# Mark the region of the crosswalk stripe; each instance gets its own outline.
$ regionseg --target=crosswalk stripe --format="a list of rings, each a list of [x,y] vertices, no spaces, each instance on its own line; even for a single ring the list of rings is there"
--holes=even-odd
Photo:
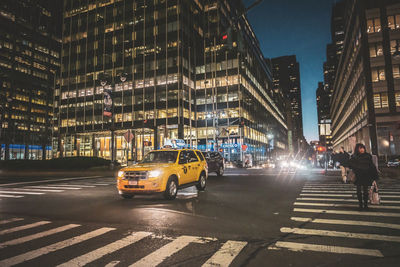
[[[7,224],[13,222],[24,220],[23,218],[10,218],[12,219],[2,220],[0,221],[0,225],[5,224]]]
[[[48,221],[40,221],[38,222],[37,222],[20,226],[7,229],[0,231],[0,235],[7,234],[15,232],[32,228],[43,225],[51,223]]]
[[[90,179],[97,179],[102,176],[91,176],[89,177],[81,177],[63,178],[52,179],[46,180],[36,181],[24,182],[10,183],[4,184],[0,184],[0,187],[4,186],[17,185],[35,184],[39,182],[52,182],[69,181],[75,180]]]
[[[95,237],[99,236],[115,229],[116,228],[101,228],[91,232],[78,236],[62,241],[53,244],[34,250],[0,261],[0,266],[5,267],[19,264],[47,254],[67,247],[74,245]]]
[[[317,206],[336,207],[358,207],[358,205],[346,204],[341,204],[323,203],[319,203],[301,202],[295,202],[294,205],[307,206]],[[379,206],[374,205],[370,205],[369,208],[371,208],[376,209],[374,208],[383,209],[400,209],[400,206],[391,206],[377,205]]]
[[[76,187],[65,187],[49,186],[28,186],[25,188],[33,188],[37,189],[35,188],[42,189],[55,189],[72,190],[78,190],[82,188]]]
[[[234,259],[241,251],[247,244],[247,242],[233,241],[230,240],[224,243],[224,244],[212,257],[207,260],[208,261],[201,266],[203,267],[227,266],[229,266]]]
[[[119,264],[121,262],[117,260],[114,261],[112,261],[104,266],[105,267],[113,267]]]
[[[13,191],[7,191],[1,190],[0,193],[9,194],[20,194],[35,195],[42,195],[45,193],[35,192],[29,192]]]
[[[167,257],[171,256],[191,243],[199,239],[198,237],[190,236],[181,236],[157,250],[145,257],[131,265],[129,266],[132,267],[140,267],[144,266],[149,267],[154,267],[158,265],[164,261]]]
[[[373,216],[392,217],[400,217],[400,213],[396,213],[376,212],[369,212],[365,211],[361,212],[357,211],[334,210],[316,209],[310,209],[294,208],[293,211],[296,212],[322,213],[331,214],[339,214],[352,215],[369,216]]]
[[[294,251],[299,251],[297,252],[305,251],[326,252],[330,253],[345,254],[350,254],[368,256],[379,257],[383,257],[383,254],[378,250],[353,248],[349,247],[333,246],[312,244],[289,242],[278,241],[273,245],[269,247],[269,249],[284,248]]]
[[[7,190],[24,190],[29,191],[27,190],[31,191],[44,192],[63,192],[64,190],[48,189],[42,189],[26,188],[7,188]]]
[[[93,183],[96,185],[109,185],[111,184],[105,183]]]
[[[92,185],[85,185],[69,184],[57,184],[54,186],[60,186],[65,187],[63,186],[70,187],[80,187],[93,188],[97,186]]]
[[[350,238],[359,239],[376,240],[383,241],[400,242],[400,236],[392,236],[373,234],[355,233],[334,231],[326,230],[308,229],[294,228],[282,227],[280,230],[281,232],[286,233],[296,234],[303,235],[311,235],[322,236],[337,237]]]
[[[328,190],[330,191],[324,190],[302,190],[302,192],[307,193],[356,193],[356,190]],[[400,192],[390,191],[379,190],[379,193],[383,195],[388,194],[400,194]]]
[[[21,198],[25,196],[14,195],[10,195],[0,194],[0,197],[11,198]]]
[[[332,198],[306,198],[301,197],[296,199],[297,200],[317,201],[325,201],[342,202],[358,202],[358,200],[354,199],[349,199],[351,198],[346,199]],[[400,204],[400,201],[396,200],[381,200],[381,203],[384,204],[389,204],[387,203],[396,204]]]
[[[300,196],[324,196],[341,197],[351,197],[356,194],[354,191],[354,194],[322,194],[314,193],[301,193]],[[388,195],[381,193],[380,194],[381,198],[400,198],[400,195]]]
[[[10,246],[24,243],[33,240],[51,235],[57,233],[62,232],[79,226],[81,225],[75,224],[70,224],[63,226],[45,231],[34,234],[27,236],[7,241],[6,242],[0,243],[0,248],[7,247],[5,246]]]
[[[372,227],[376,227],[387,228],[396,229],[400,230],[400,224],[393,224],[376,222],[364,221],[352,220],[348,220],[318,219],[299,217],[291,217],[291,220],[295,221],[304,222],[318,223],[325,224],[333,224],[338,225],[336,224],[345,225],[366,226]]]
[[[78,266],[83,266],[96,260],[100,258],[123,248],[139,241],[146,237],[151,235],[153,233],[147,232],[138,232],[130,235],[122,239],[90,252],[86,254],[80,256],[57,266],[61,267]]]

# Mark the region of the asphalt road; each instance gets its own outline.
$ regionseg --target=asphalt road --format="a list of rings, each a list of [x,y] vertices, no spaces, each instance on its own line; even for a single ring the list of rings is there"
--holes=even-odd
[[[325,176],[318,170],[291,173],[260,169],[229,169],[223,177],[209,176],[206,192],[197,192],[194,187],[180,191],[176,200],[170,201],[164,200],[161,195],[147,196],[137,196],[130,200],[123,199],[117,194],[114,177],[98,177],[51,179],[40,181],[36,179],[12,180],[3,179],[0,185],[0,266],[20,265],[25,266],[84,266],[192,266],[395,266],[399,266],[400,256],[400,185],[395,178],[380,181],[382,205],[371,207],[369,211],[358,212],[354,186],[341,184],[337,176]]]

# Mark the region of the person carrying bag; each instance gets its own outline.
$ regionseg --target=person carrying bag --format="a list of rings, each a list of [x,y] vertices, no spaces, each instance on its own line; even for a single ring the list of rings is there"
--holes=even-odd
[[[374,181],[371,186],[369,192],[369,199],[371,204],[374,205],[378,205],[380,204],[380,200],[379,191],[376,181]]]
[[[374,183],[374,189],[376,185],[376,191],[377,189],[376,180],[378,180],[378,172],[372,160],[371,154],[367,153],[364,144],[358,143],[355,148],[354,153],[348,162],[348,166],[354,174],[354,183],[357,187],[357,196],[359,203],[359,210],[368,210],[369,191],[368,188],[370,186]],[[351,174],[349,174],[349,179],[353,178]]]

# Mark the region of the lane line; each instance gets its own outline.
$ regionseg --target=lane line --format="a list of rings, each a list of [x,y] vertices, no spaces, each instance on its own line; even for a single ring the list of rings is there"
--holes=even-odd
[[[0,184],[0,187],[4,186],[15,185],[33,184],[37,183],[52,182],[67,181],[74,180],[91,179],[97,179],[104,176],[89,176],[85,177],[76,177],[66,178],[54,179],[44,180],[25,182],[20,182],[14,183]]]
[[[23,218],[13,218],[5,220],[0,220],[0,225],[1,225],[13,222],[24,220]]]
[[[378,250],[368,249],[361,249],[348,247],[334,246],[323,245],[313,244],[300,243],[290,242],[285,242],[279,241],[267,249],[285,248],[297,252],[307,251],[322,252],[341,254],[348,254],[368,256],[379,257],[384,257],[382,253]]]
[[[281,232],[286,233],[296,234],[303,235],[311,235],[322,236],[335,237],[350,238],[357,239],[376,240],[381,241],[400,242],[400,236],[393,236],[373,234],[356,233],[348,232],[343,232],[326,230],[308,229],[296,228],[282,227],[280,230]]]
[[[94,183],[94,185],[102,185],[107,186],[105,185],[109,185],[111,184],[101,183]]]
[[[9,193],[10,194],[20,194],[35,195],[42,195],[45,193],[33,192],[28,192],[14,191],[10,191],[0,190],[0,193],[5,193],[5,194]]]
[[[138,232],[130,235],[122,239],[102,247],[80,256],[57,266],[62,267],[77,266],[83,266],[92,262],[98,259],[114,252],[123,248],[139,241],[148,236],[153,235],[149,232]]]
[[[294,205],[307,206],[317,206],[336,207],[358,207],[358,205],[346,204],[341,204],[323,203],[319,203],[301,202],[295,202]],[[367,207],[374,209],[380,209],[378,208],[385,209],[399,209],[400,211],[400,206],[393,206],[375,205],[370,205]]]
[[[230,241],[225,242],[223,246],[210,258],[201,266],[204,267],[226,266],[229,266],[231,263],[237,256],[247,244],[247,242],[234,241],[228,240]]]
[[[21,198],[25,196],[14,195],[10,195],[0,194],[0,197],[11,198]]]
[[[301,193],[300,196],[329,196],[336,197],[334,196],[341,197],[351,197],[357,193],[351,194],[328,194],[306,193]],[[400,198],[400,195],[387,195],[380,193],[381,198]]]
[[[43,247],[38,249],[32,250],[22,254],[0,261],[0,266],[5,267],[11,266],[23,263],[25,262],[47,254],[67,247],[80,243],[87,240],[104,234],[110,231],[115,230],[115,228],[101,228],[91,232],[81,235],[62,241]]]
[[[129,266],[132,267],[140,267],[144,266],[149,267],[154,267],[162,263],[167,257],[171,256],[188,245],[192,242],[194,242],[199,239],[199,237],[189,236],[181,236],[176,239],[150,254],[138,261],[131,265]]]
[[[40,221],[38,222],[37,222],[20,226],[7,229],[0,231],[0,235],[8,234],[11,233],[28,229],[36,227],[47,224],[52,223],[49,221]]]
[[[70,187],[78,187],[93,188],[97,186],[92,185],[85,185],[69,184],[54,184],[54,186],[58,186],[65,187],[63,186]]]
[[[26,188],[41,189],[53,189],[70,190],[79,190],[83,188],[73,187],[64,187],[48,186],[26,186]]]
[[[316,209],[310,209],[294,208],[293,211],[296,212],[302,212],[317,213],[336,214],[354,215],[367,216],[372,216],[391,217],[400,217],[400,213],[395,213],[377,212],[373,212],[361,211],[363,212],[355,211],[336,210]]]
[[[319,190],[303,190],[300,192],[309,193],[356,193],[356,191],[354,190],[340,190],[335,191]],[[390,194],[400,194],[400,192],[390,191],[385,191],[379,190],[379,194],[381,195]]]
[[[12,190],[24,190],[29,191],[27,190],[31,191],[46,192],[63,192],[64,190],[47,189],[42,189],[26,188],[5,188],[3,189]]]
[[[309,222],[313,223],[330,224],[350,225],[361,226],[376,227],[387,228],[396,229],[400,230],[400,224],[395,224],[383,223],[366,221],[350,220],[342,220],[322,219],[318,219],[299,217],[291,217],[291,220],[301,222]]]
[[[81,225],[75,224],[69,224],[64,226],[63,226],[45,231],[34,234],[27,236],[11,240],[1,243],[0,244],[0,248],[20,244],[37,239],[61,232],[80,226]]]
[[[330,198],[304,198],[301,197],[296,199],[297,200],[317,201],[325,201],[342,202],[358,202],[358,200],[356,199],[348,199]],[[400,204],[400,201],[394,200],[381,200],[381,203],[385,204],[387,203],[396,204]]]

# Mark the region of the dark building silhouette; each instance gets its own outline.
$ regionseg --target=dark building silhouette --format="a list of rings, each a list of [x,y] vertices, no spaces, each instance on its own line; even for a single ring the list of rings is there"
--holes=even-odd
[[[331,138],[331,131],[330,108],[330,97],[331,99],[330,93],[326,88],[323,82],[319,82],[318,87],[316,91],[317,106],[318,120],[318,124],[319,136],[320,144],[324,146],[329,149],[333,148],[332,147]]]
[[[289,146],[291,152],[297,152],[300,147],[300,142],[305,142],[303,132],[302,110],[301,95],[300,78],[299,63],[298,63],[295,55],[290,56],[284,56],[271,59],[273,71],[273,83],[274,91],[281,91],[284,97],[288,100],[285,105],[288,124],[290,126],[288,130]]]
[[[57,12],[54,12],[55,2],[33,0],[29,1],[17,0],[1,0],[0,5],[0,94],[1,118],[0,129],[1,159],[43,159],[51,157],[52,108],[55,77],[60,65],[60,51],[61,41],[59,37],[60,29],[57,25]]]

